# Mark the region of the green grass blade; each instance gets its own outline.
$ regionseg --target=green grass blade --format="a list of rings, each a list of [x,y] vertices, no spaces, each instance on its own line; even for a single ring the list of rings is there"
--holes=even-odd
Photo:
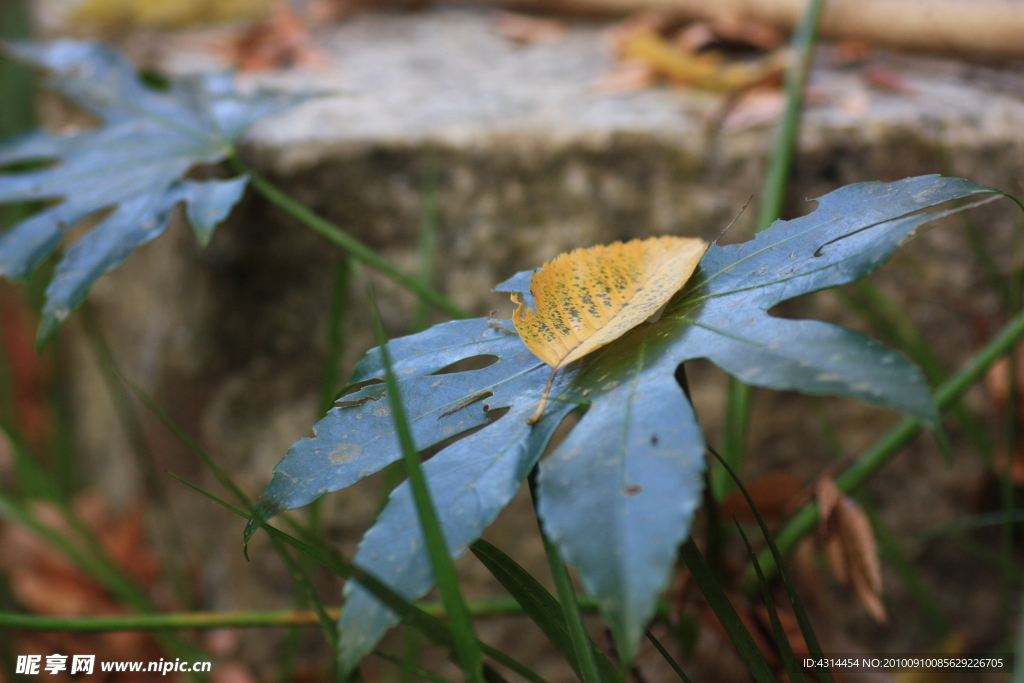
[[[574,671],[579,673],[579,667],[573,646],[564,619],[560,605],[537,580],[496,547],[481,538],[471,545],[470,549],[477,558],[511,595],[563,656]]]
[[[40,522],[21,506],[0,493],[0,517],[27,529],[47,545],[57,551],[99,583],[115,597],[139,612],[152,613],[156,611],[149,599],[105,554],[97,554],[92,544],[88,544],[91,552],[85,552],[54,529]],[[173,634],[159,633],[154,636],[165,650],[184,659],[203,659],[205,654],[201,649]]]
[[[327,613],[327,609],[320,599],[307,572],[291,555],[284,546],[283,540],[280,536],[271,534],[271,541],[275,550],[289,569],[298,588],[313,608],[319,624],[329,644],[333,645],[336,641],[336,627],[334,621]],[[240,510],[229,505],[210,493],[171,472],[167,473],[187,486],[236,513],[248,516]],[[312,549],[296,541],[297,545],[292,545],[302,553],[329,568],[328,564],[334,564]],[[243,494],[243,503],[246,502]]]
[[[403,635],[403,660],[418,666],[418,662],[420,658],[419,635],[414,629],[409,628],[405,628]],[[414,673],[407,670],[403,670],[400,677],[399,683],[415,683],[416,681]]]
[[[437,586],[446,607],[458,657],[468,681],[483,683],[483,658],[461,590],[425,476],[414,444],[392,365],[385,335],[374,295],[371,288],[370,301],[376,335],[384,367],[387,390],[398,439],[401,446],[407,474]]]
[[[20,496],[27,499],[42,498],[54,500],[63,500],[62,493],[49,475],[40,464],[38,459],[15,426],[0,417],[0,439],[6,439],[10,445],[13,452],[15,478]]]
[[[433,286],[436,268],[438,220],[438,172],[436,159],[431,156],[426,159],[421,217],[418,234],[418,253],[419,277],[428,286]],[[421,297],[418,300],[412,329],[416,332],[426,329],[429,325],[429,302]]]
[[[90,347],[111,400],[139,472],[143,488],[151,503],[151,516],[159,533],[158,551],[167,569],[171,586],[179,603],[185,605],[194,604],[188,579],[191,563],[185,553],[185,535],[171,505],[156,458],[135,407],[120,381],[121,374],[113,354],[101,330],[90,303],[86,302],[81,309],[80,318],[86,339]]]
[[[260,525],[268,533],[294,548],[341,578],[357,580],[380,601],[397,614],[407,624],[416,629],[435,644],[450,648],[454,646],[454,638],[448,624],[401,597],[374,576],[332,554],[320,550],[266,523]],[[487,644],[480,642],[479,646],[488,657],[508,668],[532,683],[546,683],[542,677],[511,657]],[[177,479],[205,497],[246,520],[250,519],[251,515],[186,480],[171,473]]]
[[[793,35],[791,45],[795,60],[786,73],[784,83],[786,106],[776,136],[759,203],[756,229],[757,233],[766,229],[780,216],[786,192],[795,149],[805,85],[813,53],[820,18],[824,5],[824,0],[808,0],[802,18]]]
[[[433,673],[419,666],[400,658],[375,650],[374,655],[397,666],[401,671],[403,681],[408,673],[412,677],[407,680],[416,680],[420,679],[432,681],[435,683],[452,683],[450,680]]]
[[[769,614],[773,634],[785,668],[791,682],[796,683],[806,683],[802,668],[798,665],[795,654],[779,618],[771,592],[770,588],[757,561],[756,555],[747,537],[738,521],[734,520],[738,531],[746,547],[756,572],[764,601]]]
[[[915,545],[927,542],[944,536],[987,527],[1000,525],[1004,523],[1005,519],[1003,511],[962,516],[950,522],[926,528],[914,534],[910,541]],[[1017,508],[1011,518],[1011,522],[1015,524],[1024,523],[1024,509]]]
[[[775,139],[759,201],[755,232],[766,230],[780,217],[794,156],[805,85],[811,61],[824,0],[808,0],[805,10],[792,38],[791,45],[795,60],[786,73],[784,83],[786,105]],[[746,439],[751,388],[730,377],[725,430],[723,434],[723,451],[725,459],[735,467],[740,463]],[[715,494],[719,498],[728,492],[728,479],[717,476]]]
[[[162,421],[167,428],[212,472],[219,483],[236,496],[240,503],[251,509],[250,500],[225,471],[161,409],[145,392],[117,370],[116,366],[111,365],[114,380],[122,382],[141,403]],[[337,633],[334,621],[327,615],[325,606],[317,593],[307,569],[299,564],[277,538],[270,536],[274,549],[288,567],[297,588],[314,610],[326,639],[333,646],[337,639]]]
[[[740,656],[746,664],[751,675],[757,683],[774,683],[776,679],[763,655],[760,651],[735,610],[732,604],[718,583],[692,538],[682,545],[681,555],[696,583],[721,623]]]
[[[752,389],[730,376],[728,383],[725,422],[722,434],[722,448],[723,456],[732,466],[739,466],[745,446],[749,417]],[[721,500],[732,490],[733,482],[719,466],[711,469],[711,491],[715,500]]]
[[[312,607],[316,616],[321,629],[328,643],[332,646],[337,642],[337,630],[335,622],[327,613],[326,609],[318,594],[306,569],[292,557],[291,553],[284,547],[280,539],[272,537],[272,542],[278,555],[285,561],[299,590]]]
[[[580,670],[574,642],[569,632],[562,607],[556,599],[530,574],[511,558],[490,543],[481,539],[474,543],[470,549],[545,634],[579,676]],[[601,674],[600,681],[616,681],[621,679],[613,664],[598,650],[588,635],[587,640]]]
[[[400,270],[372,249],[331,222],[318,215],[301,203],[293,199],[236,158],[235,165],[243,172],[250,175],[250,185],[270,202],[290,215],[301,223],[348,252],[352,257],[377,270],[447,314],[455,318],[468,318],[467,313],[434,288],[428,286],[418,277],[412,276]]]
[[[488,683],[508,683],[508,681],[495,669],[487,663],[485,662],[483,669],[484,680]]]
[[[601,680],[596,659],[594,655],[594,646],[583,621],[573,584],[567,568],[554,544],[549,540],[541,525],[541,535],[551,574],[555,584],[558,598],[579,668],[579,675],[583,683],[597,683]],[[537,506],[536,467],[529,476],[529,487],[535,510]]]
[[[252,505],[248,495],[239,487],[225,470],[219,466],[213,458],[208,454],[146,393],[129,379],[123,375],[118,376],[141,403],[160,420],[175,437],[199,459],[202,464],[213,473],[218,482],[228,491],[247,509],[251,509]],[[308,545],[322,546],[323,544],[306,529],[299,526],[289,517],[283,515],[282,519],[291,524],[296,532],[300,533]]]
[[[35,102],[32,95],[33,87],[33,75],[30,69],[12,59],[0,58],[0,101],[4,102],[4,106],[0,108],[0,139],[30,130],[35,124]],[[31,37],[32,22],[30,9],[31,5],[28,0],[9,0],[0,5],[0,39],[26,39]]]
[[[899,578],[921,610],[922,616],[921,622],[936,642],[941,642],[953,634],[953,630],[934,595],[908,557],[900,542],[868,502],[861,500],[859,504],[869,518],[874,531],[881,557]]]
[[[654,646],[665,660],[684,683],[692,683],[681,667],[661,643],[653,634],[649,629],[645,629],[645,633],[648,639]]]
[[[350,259],[345,255],[341,255],[335,268],[330,307],[328,312],[326,350],[321,379],[321,397],[317,418],[321,417],[328,412],[335,402],[342,355],[345,347],[342,330],[348,313],[348,299],[351,286],[352,274]]]
[[[1022,596],[1019,612],[1016,638],[1015,643],[1015,661],[1016,663],[1015,670],[1012,676],[1012,683],[1024,683],[1024,666],[1021,666],[1021,662],[1024,662],[1024,596]]]
[[[818,660],[824,659],[823,652],[808,615],[791,576],[785,566],[782,555],[772,535],[752,498],[739,477],[710,445],[708,450],[722,465],[733,479],[753,512],[768,546],[773,562],[781,577],[792,607],[811,655]],[[822,683],[834,683],[831,671],[826,667],[817,667],[819,679]],[[758,584],[764,584],[766,580],[757,555],[752,555]]]

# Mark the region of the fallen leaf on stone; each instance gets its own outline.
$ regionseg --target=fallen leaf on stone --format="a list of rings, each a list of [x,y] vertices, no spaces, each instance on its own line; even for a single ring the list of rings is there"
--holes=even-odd
[[[546,19],[510,12],[498,12],[493,22],[493,29],[500,35],[520,44],[545,43],[557,42],[563,38],[566,30],[564,22],[551,19]]]
[[[646,61],[662,76],[674,82],[712,91],[731,91],[753,86],[779,76],[789,62],[786,50],[778,50],[756,60],[730,61],[715,53],[688,54],[678,49],[654,31],[638,31],[622,39],[621,58]]]
[[[167,27],[180,27],[251,18],[262,16],[270,7],[272,0],[220,0],[213,2],[206,0],[176,0],[172,3],[165,0],[85,0],[78,4],[70,15],[72,24],[80,22],[112,28],[123,28],[137,25]]]
[[[512,300],[518,304],[512,321],[528,349],[552,368],[552,378],[559,369],[614,341],[647,319],[672,297],[689,279],[709,244],[702,239],[665,236],[576,250],[558,257],[534,273],[530,287],[535,309],[531,311],[519,293],[512,293]],[[546,402],[545,394],[532,421],[540,417]]]
[[[330,58],[326,52],[312,43],[307,25],[286,0],[277,3],[268,17],[252,26],[231,46],[232,60],[241,71],[256,71],[289,68],[298,66],[313,67],[328,65]]]
[[[816,488],[823,532],[823,551],[830,568],[838,581],[851,587],[859,603],[879,622],[887,621],[886,612],[881,600],[882,588],[882,575],[878,549],[868,517],[853,499],[841,493],[831,478],[823,478]]]

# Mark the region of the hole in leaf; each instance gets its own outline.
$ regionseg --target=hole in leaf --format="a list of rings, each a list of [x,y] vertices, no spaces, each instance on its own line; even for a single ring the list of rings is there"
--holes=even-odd
[[[361,398],[347,401],[343,400],[336,400],[334,407],[338,407],[342,408],[349,407],[355,407],[363,404],[369,401],[376,401],[385,397],[386,392],[381,392],[378,396],[370,395],[362,397]]]
[[[333,400],[335,404],[337,404],[342,401],[345,397],[357,392],[366,387],[379,384],[385,384],[384,380],[374,378],[361,382],[347,386],[337,392]]]
[[[565,439],[580,420],[587,410],[588,405],[582,405],[566,416],[561,422],[550,439],[540,460],[547,458]]]
[[[475,433],[487,427],[505,415],[509,411],[509,407],[496,408],[491,411],[485,402],[482,407],[488,415],[490,419],[485,423],[449,437],[421,451],[421,459],[425,461],[442,450],[450,445]]]
[[[435,375],[451,374],[483,369],[497,362],[499,358],[493,355],[480,355],[459,360],[433,373]]]

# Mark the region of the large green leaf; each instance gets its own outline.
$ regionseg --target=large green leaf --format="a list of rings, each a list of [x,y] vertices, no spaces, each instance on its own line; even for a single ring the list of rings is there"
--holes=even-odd
[[[549,370],[524,347],[508,321],[468,320],[447,323],[388,344],[417,448],[426,449],[475,428],[483,428],[448,445],[426,463],[425,470],[453,556],[461,554],[510,499],[547,444],[556,424],[576,406],[588,406],[581,420],[539,469],[539,509],[545,530],[598,601],[624,659],[632,658],[692,521],[701,494],[704,442],[693,411],[674,375],[686,360],[706,357],[742,381],[759,386],[855,398],[912,414],[935,428],[939,419],[923,377],[906,359],[862,335],[822,322],[779,319],[767,312],[781,301],[860,278],[882,264],[919,226],[936,216],[918,212],[953,199],[998,191],[961,180],[929,176],[894,182],[851,185],[824,196],[812,214],[774,226],[745,244],[710,247],[689,286],[674,298],[659,322],[644,325],[559,373],[544,420],[532,428],[525,424],[543,389]],[[401,457],[391,424],[386,391],[377,383],[349,395],[315,426],[316,437],[296,443],[275,470],[274,478],[257,505],[257,520],[310,502],[326,492],[348,486]],[[407,485],[397,487],[383,513],[362,541],[355,561],[409,600],[424,595],[433,582]],[[371,649],[397,617],[357,586],[349,585],[341,618],[343,658],[350,667]],[[378,348],[357,365],[354,383],[380,378],[383,372]],[[438,374],[453,362],[479,356],[498,359],[487,368]],[[497,288],[503,292],[528,290],[530,273],[520,273]],[[508,407],[507,414],[492,420],[493,411]]]
[[[48,288],[38,337],[42,340],[83,301],[92,285],[104,274],[122,263],[135,248],[159,236],[166,228],[172,209],[182,201],[200,244],[207,245],[214,230],[241,197],[248,179],[188,181],[181,177],[195,165],[218,163],[231,155],[235,141],[254,120],[300,101],[263,92],[244,97],[234,94],[232,79],[225,74],[173,80],[168,91],[153,90],[142,83],[132,66],[117,50],[98,44],[63,40],[48,43],[2,43],[5,52],[49,72],[48,85],[99,119],[101,126],[61,137],[39,130],[0,146],[0,166],[27,161],[48,161],[52,164],[26,172],[0,174],[0,203],[44,201],[52,204],[0,236],[0,275],[23,279],[58,247],[68,231],[83,219],[105,211],[110,212],[66,251]]]

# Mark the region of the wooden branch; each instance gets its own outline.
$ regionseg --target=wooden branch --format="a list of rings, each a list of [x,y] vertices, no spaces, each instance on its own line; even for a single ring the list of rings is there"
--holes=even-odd
[[[861,39],[873,44],[936,53],[999,57],[1024,56],[1024,0],[827,0],[821,26],[821,36],[830,39]],[[724,14],[766,23],[783,30],[791,30],[806,7],[806,0],[462,0],[474,4],[492,4],[527,9],[558,12],[626,14],[644,10],[664,11],[696,19],[711,19]]]

